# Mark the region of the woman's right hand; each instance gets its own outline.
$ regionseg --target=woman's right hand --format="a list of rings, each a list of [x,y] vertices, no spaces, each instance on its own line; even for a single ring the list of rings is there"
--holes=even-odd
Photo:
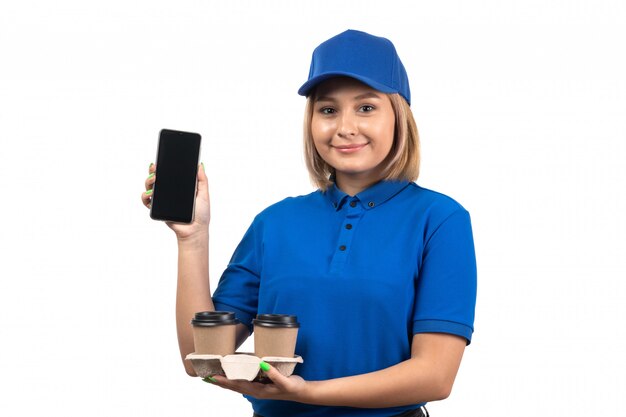
[[[210,202],[208,186],[208,179],[204,170],[203,163],[198,168],[194,219],[192,223],[188,224],[169,222],[165,222],[175,233],[179,240],[186,240],[207,232],[210,219]],[[151,164],[149,168],[149,175],[145,182],[145,187],[146,191],[142,193],[141,198],[144,205],[149,209],[152,201],[152,191],[156,178],[156,172],[157,168],[155,164]]]

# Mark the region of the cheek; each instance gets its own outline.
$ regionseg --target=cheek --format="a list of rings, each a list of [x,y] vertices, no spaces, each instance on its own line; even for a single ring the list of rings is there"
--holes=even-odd
[[[389,149],[392,147],[394,139],[395,133],[395,126],[396,122],[395,120],[395,116],[391,110],[391,113],[386,119],[385,127],[384,127],[387,146]]]
[[[371,131],[376,139],[376,145],[381,149],[390,149],[393,143],[394,136],[395,130],[395,123],[388,123],[385,121],[379,121],[381,122],[372,124],[372,129]]]
[[[322,145],[323,142],[322,137],[323,137],[319,129],[315,123],[312,123],[311,128],[311,132],[313,145],[314,147],[320,155],[324,153],[324,149]]]
[[[328,141],[332,136],[334,132],[333,125],[331,122],[313,118],[311,126],[311,130],[313,137],[315,143],[322,143]]]

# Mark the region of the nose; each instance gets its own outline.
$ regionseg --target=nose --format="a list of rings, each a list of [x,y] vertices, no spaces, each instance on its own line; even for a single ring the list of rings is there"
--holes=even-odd
[[[348,112],[344,112],[340,118],[338,122],[339,123],[337,131],[338,136],[343,138],[356,136],[358,131],[357,124],[355,116]]]

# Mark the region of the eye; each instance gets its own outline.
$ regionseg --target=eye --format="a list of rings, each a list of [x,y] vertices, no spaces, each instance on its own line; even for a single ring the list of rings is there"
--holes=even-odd
[[[370,112],[374,110],[374,106],[370,105],[362,105],[359,109],[360,111],[365,112]]]
[[[324,107],[319,110],[320,112],[320,113],[328,115],[335,113],[335,109],[328,107]]]

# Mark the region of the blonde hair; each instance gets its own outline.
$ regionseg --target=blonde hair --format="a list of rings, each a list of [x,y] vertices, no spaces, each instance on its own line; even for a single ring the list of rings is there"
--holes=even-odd
[[[416,124],[411,110],[406,100],[397,93],[388,94],[395,116],[394,140],[389,154],[387,158],[387,165],[383,171],[383,180],[400,180],[415,181],[419,175],[420,160],[419,137]],[[325,192],[334,182],[329,178],[335,174],[335,169],[324,161],[317,151],[313,141],[311,126],[316,95],[313,91],[307,98],[304,121],[304,158],[312,184]]]

